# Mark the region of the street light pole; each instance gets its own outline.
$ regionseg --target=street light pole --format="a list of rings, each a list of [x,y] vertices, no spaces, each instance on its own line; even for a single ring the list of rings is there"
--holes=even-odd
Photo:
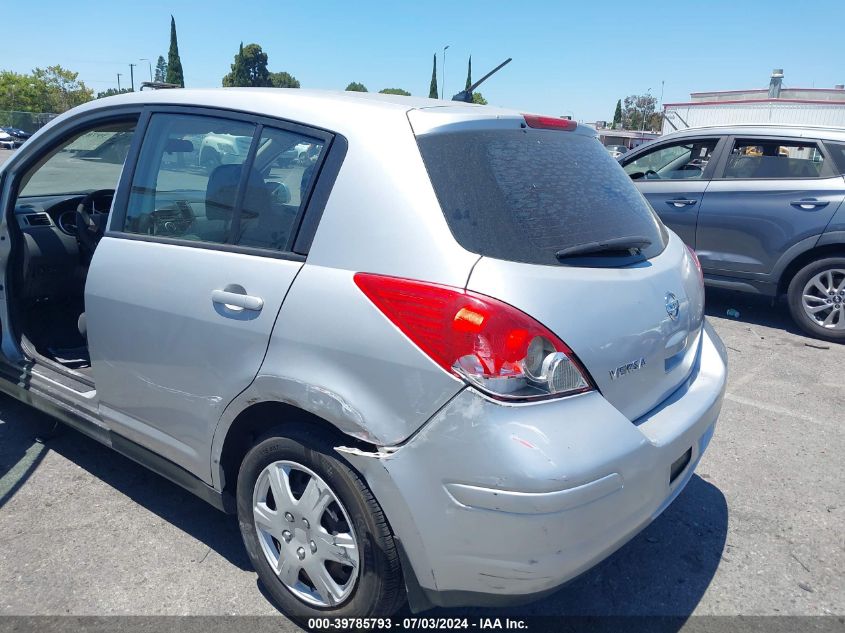
[[[130,69],[131,89],[134,93],[134,68],[137,64],[130,63],[129,65]]]
[[[120,77],[122,76],[122,73],[117,73],[118,92],[122,92],[121,91]]]
[[[442,74],[443,74],[441,85],[441,99],[445,98],[445,90],[446,68],[446,51],[451,46],[446,45],[443,50]]]
[[[138,60],[141,61],[148,61],[150,80],[150,82],[153,82],[153,73],[152,69],[151,60],[147,58],[142,58]]]

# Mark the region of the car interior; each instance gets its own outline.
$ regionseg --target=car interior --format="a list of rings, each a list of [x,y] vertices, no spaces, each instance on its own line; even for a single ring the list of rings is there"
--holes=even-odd
[[[725,169],[724,177],[741,179],[802,178],[820,177],[824,158],[816,145],[812,143],[806,145],[792,144],[779,141],[766,142],[758,140],[752,141],[736,141]]]
[[[99,126],[66,140],[46,155],[21,178],[14,206],[15,227],[20,231],[10,258],[14,319],[22,346],[29,355],[48,359],[93,381],[87,343],[84,292],[87,273],[98,243],[105,232],[115,192],[137,123],[136,119]],[[156,130],[152,117],[131,186],[124,232],[182,241],[198,241],[277,250],[288,248],[292,230],[325,142],[284,131],[265,128],[243,184],[241,178],[247,153],[220,156],[218,160],[201,162],[199,152],[204,135],[218,133],[205,116],[179,125],[163,119]],[[246,140],[252,141],[253,125],[240,123],[244,128]],[[242,212],[236,218],[234,212],[240,190]]]
[[[624,168],[632,180],[647,179],[651,180],[668,179],[676,180],[681,179],[698,179],[702,177],[704,170],[707,166],[717,143],[711,139],[703,139],[699,141],[694,141],[657,148],[653,152],[648,152],[625,164]]]

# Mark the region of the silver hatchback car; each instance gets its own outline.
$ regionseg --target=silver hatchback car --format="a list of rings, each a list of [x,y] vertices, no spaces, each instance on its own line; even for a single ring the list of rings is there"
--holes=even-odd
[[[412,608],[513,603],[543,596],[612,553],[662,512],[687,484],[713,433],[726,385],[726,351],[704,317],[704,288],[698,259],[661,221],[591,131],[570,121],[464,104],[390,96],[266,89],[146,91],[97,101],[68,112],[35,135],[1,170],[3,211],[0,245],[3,272],[1,389],[158,472],[228,512],[237,512],[247,551],[267,591],[284,611],[294,617],[389,615],[408,598]],[[301,161],[282,160],[297,146],[308,148]],[[217,161],[198,155],[219,139]]]

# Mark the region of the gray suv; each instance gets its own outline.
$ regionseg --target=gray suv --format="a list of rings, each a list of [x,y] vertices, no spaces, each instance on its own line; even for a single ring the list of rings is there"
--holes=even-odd
[[[620,163],[664,222],[698,253],[707,284],[774,297],[785,295],[794,321],[811,336],[845,343],[845,134],[845,129],[773,126],[739,126],[690,129],[671,133],[620,158]]]
[[[3,218],[0,231],[2,350],[0,388],[185,487],[224,511],[237,513],[246,550],[267,592],[286,613],[298,618],[389,615],[407,598],[412,608],[522,602],[548,593],[612,553],[662,512],[688,483],[714,431],[727,380],[725,349],[705,318],[703,281],[696,257],[659,219],[590,130],[565,120],[471,105],[363,93],[236,89],[145,92],[98,100],[66,113],[39,132],[1,169]],[[245,150],[207,164],[198,158],[207,138],[227,136]],[[308,145],[308,161],[283,160],[294,147]]]

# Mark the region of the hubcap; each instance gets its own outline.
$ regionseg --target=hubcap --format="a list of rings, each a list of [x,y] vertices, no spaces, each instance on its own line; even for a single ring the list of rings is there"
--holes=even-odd
[[[818,325],[827,329],[840,330],[845,330],[845,269],[830,269],[819,273],[810,279],[803,289],[802,304],[806,315]]]
[[[258,477],[253,493],[253,513],[258,538],[267,561],[283,583],[296,597],[309,604],[324,607],[337,606],[347,599],[354,589],[359,573],[359,548],[349,515],[337,496],[321,477],[306,467],[292,461],[277,461],[265,468]]]

